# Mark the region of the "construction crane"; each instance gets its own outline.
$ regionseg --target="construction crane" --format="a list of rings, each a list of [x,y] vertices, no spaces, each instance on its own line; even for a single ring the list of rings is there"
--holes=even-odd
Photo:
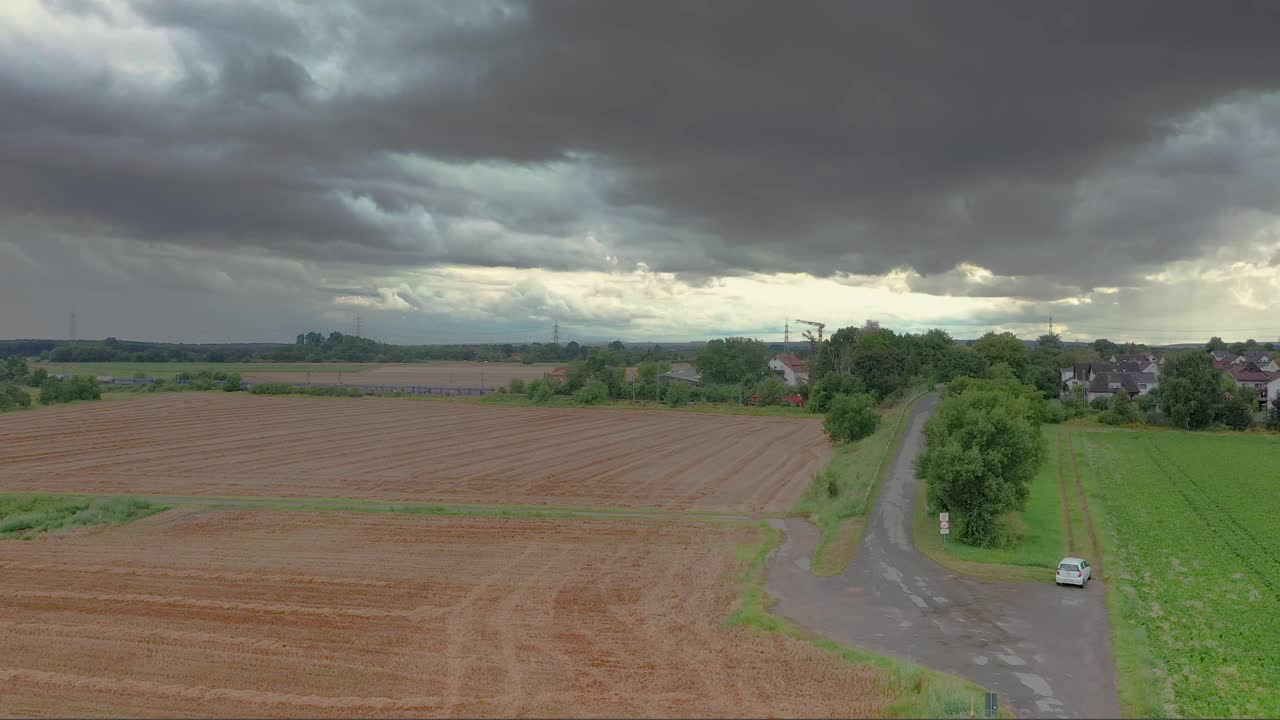
[[[818,331],[817,339],[820,343],[823,338],[822,336],[825,323],[803,320],[796,320],[796,322],[817,327]],[[807,336],[811,334],[808,330],[805,334]]]

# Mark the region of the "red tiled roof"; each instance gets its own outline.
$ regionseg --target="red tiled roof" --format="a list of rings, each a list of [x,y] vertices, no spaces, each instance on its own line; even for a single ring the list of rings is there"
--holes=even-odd
[[[807,370],[807,363],[792,352],[784,352],[775,356],[777,360],[788,366],[793,370],[803,372]]]

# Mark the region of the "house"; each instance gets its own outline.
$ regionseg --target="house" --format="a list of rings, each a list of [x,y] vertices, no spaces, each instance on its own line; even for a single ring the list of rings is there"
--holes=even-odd
[[[1275,378],[1274,374],[1260,370],[1257,365],[1251,362],[1231,366],[1225,370],[1226,374],[1234,378],[1237,384],[1242,387],[1255,389],[1258,394],[1258,409],[1264,409],[1268,400],[1268,385]]]
[[[1086,389],[1086,401],[1091,402],[1098,398],[1104,398],[1109,399],[1118,393],[1125,392],[1132,398],[1142,393],[1129,374],[1121,372],[1101,372],[1094,375]]]
[[[1113,363],[1102,361],[1076,364],[1069,368],[1060,368],[1060,375],[1063,379],[1062,395],[1064,399],[1069,397],[1076,386],[1082,386],[1086,393],[1094,379],[1100,375],[1114,373],[1123,374],[1129,371],[1140,372],[1135,364],[1123,369]]]
[[[1238,356],[1225,350],[1215,350],[1210,352],[1210,354],[1215,363],[1224,361],[1229,363],[1235,361]]]
[[[1159,383],[1157,374],[1144,372],[1130,372],[1126,374],[1134,383],[1138,389],[1140,395],[1146,395],[1157,387]]]
[[[792,387],[808,383],[809,377],[807,363],[791,352],[785,352],[774,356],[768,363],[769,367],[787,386]]]
[[[1264,351],[1246,351],[1236,358],[1233,362],[1237,364],[1252,363],[1260,367],[1268,365],[1273,359],[1271,353]]]
[[[1280,354],[1270,360],[1270,362],[1260,365],[1260,369],[1265,372],[1280,372]]]
[[[1267,410],[1271,409],[1271,403],[1280,400],[1280,373],[1274,373],[1275,376],[1268,380],[1266,389],[1267,393]]]
[[[658,382],[659,386],[665,386],[673,382],[698,386],[702,385],[701,375],[695,368],[689,367],[688,368],[676,369],[658,376]]]

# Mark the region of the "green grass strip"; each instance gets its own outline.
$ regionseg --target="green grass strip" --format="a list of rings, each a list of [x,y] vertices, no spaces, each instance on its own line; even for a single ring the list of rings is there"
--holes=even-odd
[[[126,523],[166,510],[167,506],[128,496],[93,497],[17,494],[2,494],[0,498],[0,538],[20,537],[25,540],[33,539],[38,534],[73,528]]]

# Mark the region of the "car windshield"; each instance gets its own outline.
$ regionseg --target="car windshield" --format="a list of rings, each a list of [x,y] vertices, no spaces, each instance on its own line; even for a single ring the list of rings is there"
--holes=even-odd
[[[1080,569],[1077,565],[1066,563],[1062,563],[1059,567],[1060,570],[1067,571],[1077,571]]]

